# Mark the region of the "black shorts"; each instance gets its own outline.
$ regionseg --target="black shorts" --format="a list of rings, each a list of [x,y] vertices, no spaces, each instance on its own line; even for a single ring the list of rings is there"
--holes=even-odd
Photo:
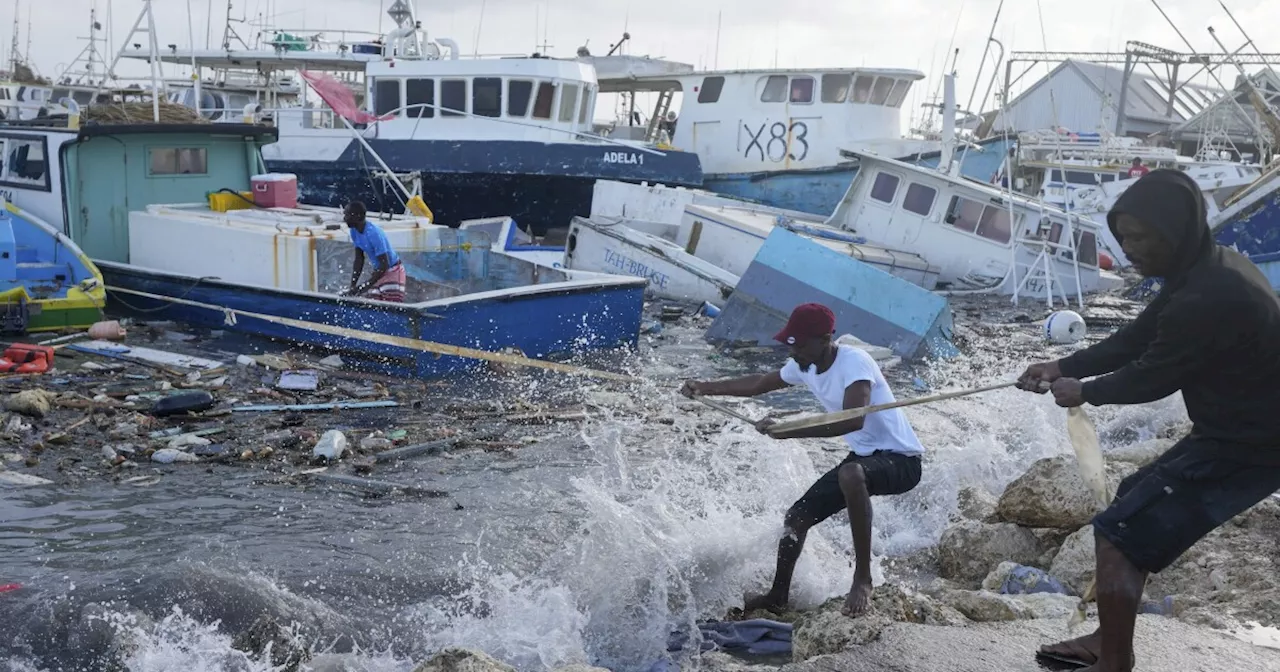
[[[921,479],[921,458],[887,451],[878,451],[869,456],[859,456],[851,452],[846,459],[819,478],[790,509],[787,519],[809,526],[816,525],[846,508],[846,499],[840,487],[838,474],[841,468],[850,464],[858,464],[863,468],[869,493],[874,496],[902,494],[914,488]]]
[[[1156,460],[1122,481],[1111,505],[1093,519],[1094,528],[1140,569],[1153,573],[1161,572],[1208,533],[1280,489],[1280,467],[1266,467],[1246,464],[1222,458],[1222,445],[1210,439],[1187,436]]]

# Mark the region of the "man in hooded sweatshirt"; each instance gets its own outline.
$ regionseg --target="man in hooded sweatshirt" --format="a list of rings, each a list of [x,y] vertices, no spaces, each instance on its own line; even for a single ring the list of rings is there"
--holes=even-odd
[[[1148,575],[1165,569],[1206,534],[1280,489],[1280,302],[1265,276],[1245,256],[1215,244],[1207,224],[1205,203],[1197,185],[1181,171],[1162,169],[1150,172],[1125,191],[1108,214],[1108,224],[1128,258],[1143,276],[1161,278],[1164,284],[1149,306],[1133,321],[1103,341],[1060,360],[1031,365],[1018,381],[1022,389],[1042,393],[1041,383],[1049,383],[1058,406],[1148,403],[1181,391],[1192,426],[1191,431],[1158,459],[1122,481],[1110,506],[1094,518],[1099,629],[1091,635],[1042,647],[1036,657],[1070,664],[1096,672],[1129,672],[1134,666],[1132,646],[1136,616]]]

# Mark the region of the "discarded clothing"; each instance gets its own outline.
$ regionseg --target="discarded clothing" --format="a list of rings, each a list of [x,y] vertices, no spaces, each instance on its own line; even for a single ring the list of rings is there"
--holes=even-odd
[[[1046,593],[1069,594],[1068,590],[1055,578],[1044,571],[1037,568],[1020,565],[1011,570],[998,591],[1002,594],[1016,595],[1023,594]]]
[[[699,626],[704,642],[711,642],[716,649],[740,650],[753,655],[790,654],[792,646],[792,624],[763,619],[753,619],[739,622],[726,621],[706,623]]]

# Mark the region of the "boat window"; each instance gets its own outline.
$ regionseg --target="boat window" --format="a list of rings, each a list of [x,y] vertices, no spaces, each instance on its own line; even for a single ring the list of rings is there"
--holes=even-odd
[[[790,103],[813,103],[815,80],[811,77],[805,77],[795,77],[791,78]]]
[[[702,103],[714,103],[718,101],[723,89],[725,78],[722,76],[710,76],[704,78],[698,92],[697,102]]]
[[[201,147],[191,148],[157,147],[149,149],[149,174],[154,176],[161,175],[200,175],[207,174],[207,150]]]
[[[1063,224],[1060,222],[1053,222],[1050,232],[1049,238],[1050,242],[1055,243],[1055,244],[1060,242],[1063,229]]]
[[[850,99],[851,102],[858,103],[867,103],[870,99],[874,82],[874,76],[859,75],[855,80],[853,90],[853,94]]]
[[[847,74],[828,74],[822,76],[821,89],[821,102],[826,103],[841,103],[845,102],[848,96],[852,81],[852,76]]]
[[[885,77],[878,77],[875,82],[872,93],[870,102],[875,105],[884,105],[892,88],[895,81],[894,79]]]
[[[900,79],[896,81],[887,101],[887,105],[891,107],[898,108],[902,105],[908,92],[912,85],[910,80]]]
[[[1109,183],[1115,181],[1117,177],[1115,174],[1109,173],[1103,173],[1099,175],[1102,183]]]
[[[564,84],[562,88],[558,119],[561,122],[572,122],[577,103],[577,99],[579,87],[573,84]]]
[[[870,193],[871,198],[886,203],[893,203],[898,186],[900,181],[898,177],[888,173],[882,172],[877,174]]]
[[[976,231],[978,235],[1001,243],[1009,243],[1012,229],[1009,209],[993,205],[985,205]]]
[[[502,78],[475,78],[472,84],[473,88],[472,99],[472,113],[478,116],[500,117],[502,113]]]
[[[983,215],[983,204],[958,196],[952,196],[945,220],[949,224],[965,232],[974,233]]]
[[[537,119],[550,119],[552,114],[552,108],[555,92],[555,85],[550,82],[540,82],[534,104],[532,116]]]
[[[20,185],[37,185],[44,187],[47,182],[47,165],[44,140],[23,140],[11,138],[4,141],[5,145],[3,156],[3,182]]]
[[[1097,247],[1097,239],[1095,233],[1088,231],[1082,231],[1077,229],[1074,236],[1079,256],[1079,263],[1088,266],[1097,266],[1098,262]]]
[[[902,209],[923,216],[929,215],[935,202],[937,191],[931,187],[916,183],[910,183],[903,200]]]
[[[784,75],[770,75],[767,79],[760,98],[761,102],[782,102],[786,100],[787,96],[787,86],[788,78]]]
[[[533,82],[528,80],[509,80],[508,85],[508,92],[507,115],[513,117],[523,117],[527,116],[530,101],[532,97]]]
[[[405,84],[406,94],[406,107],[410,107],[406,112],[406,116],[417,118],[433,118],[436,112],[435,105],[435,79],[407,79]],[[420,107],[411,107],[416,105]]]
[[[401,106],[400,97],[401,79],[386,79],[380,78],[375,81],[374,92],[375,115],[384,116],[397,111]]]
[[[579,124],[586,124],[589,120],[591,109],[590,105],[592,90],[590,87],[584,87],[582,92],[580,105],[579,120]]]
[[[465,115],[467,102],[467,80],[441,80],[440,104],[442,117],[456,117]]]
[[[1068,170],[1066,174],[1068,183],[1072,184],[1087,185],[1094,185],[1098,184],[1098,179],[1095,173]]]

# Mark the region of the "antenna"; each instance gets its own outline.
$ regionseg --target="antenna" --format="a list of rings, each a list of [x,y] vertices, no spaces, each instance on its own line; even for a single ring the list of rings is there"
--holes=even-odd
[[[18,65],[21,61],[21,56],[19,51],[20,37],[20,19],[19,15],[20,9],[20,0],[15,0],[14,21],[11,42],[10,65],[9,69],[11,78],[16,75]]]
[[[486,0],[481,0],[479,16],[474,40],[473,57],[478,57],[478,47],[480,39],[486,6]]]
[[[98,32],[102,30],[103,26],[97,19],[96,6],[90,8],[89,34],[87,38],[78,38],[88,40],[88,44],[56,78],[59,83],[64,82],[70,84],[83,84],[87,76],[89,84],[97,84],[96,77],[97,64],[105,60],[98,48],[98,43],[105,40],[98,37]],[[77,66],[84,61],[84,70],[76,71]]]
[[[722,10],[719,10],[717,17],[717,26],[712,70],[718,69],[718,57],[722,23]]]

